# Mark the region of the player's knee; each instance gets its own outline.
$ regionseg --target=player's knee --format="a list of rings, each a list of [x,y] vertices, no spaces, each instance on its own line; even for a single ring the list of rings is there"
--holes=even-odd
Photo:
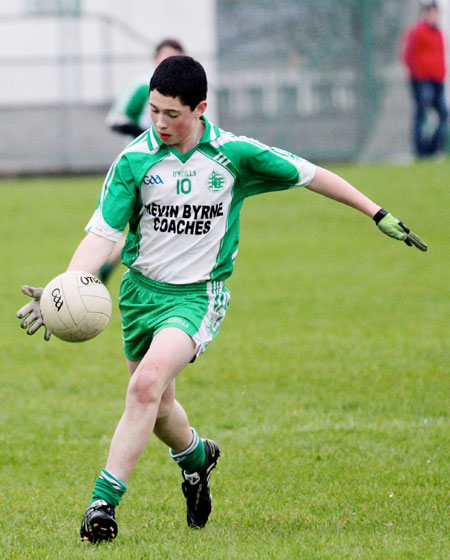
[[[159,403],[163,389],[162,377],[160,369],[155,366],[150,367],[140,367],[133,375],[130,381],[128,389],[128,398],[141,404],[150,404]]]

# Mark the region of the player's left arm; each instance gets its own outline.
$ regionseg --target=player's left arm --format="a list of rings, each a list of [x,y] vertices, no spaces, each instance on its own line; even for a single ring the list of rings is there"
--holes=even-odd
[[[307,188],[312,191],[323,195],[332,199],[348,205],[364,213],[372,218],[382,207],[372,201],[343,178],[332,172],[321,167],[317,166],[314,178]]]
[[[310,190],[350,206],[362,212],[373,219],[381,231],[392,238],[405,241],[407,245],[412,246],[413,245],[423,251],[427,251],[427,245],[404,224],[366,196],[344,179],[336,174],[321,167],[317,167],[314,178],[307,187]]]

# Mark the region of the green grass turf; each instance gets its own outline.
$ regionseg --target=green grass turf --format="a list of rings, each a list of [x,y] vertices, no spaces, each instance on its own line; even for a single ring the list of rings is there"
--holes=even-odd
[[[205,355],[183,373],[178,380],[178,396],[201,435],[216,438],[225,453],[212,477],[214,511],[204,531],[191,531],[186,526],[180,474],[162,444],[153,438],[130,480],[130,489],[118,510],[119,534],[117,541],[96,546],[78,541],[78,527],[95,479],[105,460],[111,436],[123,409],[127,375],[122,357],[119,314],[115,303],[111,325],[97,339],[78,345],[24,335],[13,315],[27,301],[18,288],[24,283],[40,285],[65,269],[97,200],[101,177],[22,179],[0,182],[2,199],[1,248],[2,272],[0,354],[2,377],[0,396],[0,557],[11,559],[45,558],[148,559],[438,559],[449,558],[449,261],[448,211],[450,198],[450,161],[403,166],[349,166],[335,169],[402,220],[430,244],[427,254],[381,235],[370,220],[348,208],[311,193],[296,190],[248,199],[242,212],[241,246],[235,274],[228,284],[232,292],[231,308],[220,334]],[[116,272],[109,287],[117,301],[120,272]]]

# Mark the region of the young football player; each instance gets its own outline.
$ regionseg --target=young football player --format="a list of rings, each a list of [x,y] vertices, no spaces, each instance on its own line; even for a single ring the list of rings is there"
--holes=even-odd
[[[373,219],[382,233],[425,251],[427,246],[402,223],[339,176],[300,157],[249,138],[236,136],[217,127],[206,119],[207,78],[201,64],[188,56],[175,56],[162,61],[151,78],[149,101],[153,127],[134,141],[117,157],[106,177],[96,210],[86,227],[87,233],[72,257],[68,269],[95,273],[108,258],[127,225],[129,229],[121,260],[128,268],[122,279],[119,302],[122,318],[124,351],[131,377],[127,388],[125,409],[113,436],[106,464],[97,480],[81,526],[81,539],[93,542],[115,539],[118,531],[114,512],[127,488],[127,482],[153,433],[170,448],[170,456],[181,466],[183,491],[187,504],[187,522],[190,527],[201,528],[207,523],[211,509],[210,476],[220,456],[219,444],[210,439],[203,439],[190,424],[185,410],[175,398],[175,380],[185,367],[203,352],[218,333],[229,304],[230,294],[225,284],[232,272],[238,249],[240,211],[245,198],[262,193],[302,187],[353,207]],[[23,291],[34,300],[18,312],[22,326],[32,335],[43,323],[38,309],[41,290],[27,286]]]

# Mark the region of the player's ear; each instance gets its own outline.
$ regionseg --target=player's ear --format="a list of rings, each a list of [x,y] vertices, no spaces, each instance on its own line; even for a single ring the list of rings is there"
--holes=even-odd
[[[207,105],[207,101],[205,100],[203,101],[201,101],[197,106],[194,112],[196,117],[198,118],[201,116],[202,116],[206,109]]]

